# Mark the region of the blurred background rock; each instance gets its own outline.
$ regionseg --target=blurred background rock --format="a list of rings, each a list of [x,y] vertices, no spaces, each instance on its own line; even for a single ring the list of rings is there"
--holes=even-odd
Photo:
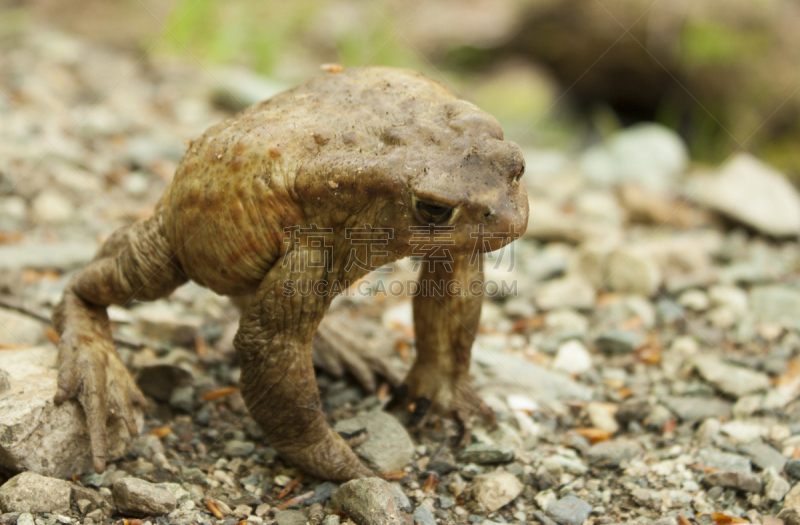
[[[693,159],[716,164],[741,147],[793,176],[800,175],[800,78],[800,5],[791,0],[728,0],[723,7],[718,0],[414,0],[369,1],[323,0],[232,0],[224,2],[209,0],[8,0],[1,4],[0,27],[6,44],[31,24],[44,24],[115,46],[149,53],[146,60],[178,56],[213,69],[218,65],[242,65],[288,86],[315,73],[321,63],[336,62],[352,67],[373,63],[419,69],[499,117],[509,138],[531,146],[577,147],[638,121],[657,121],[678,131],[687,142]],[[246,94],[260,92],[231,70],[220,81],[243,90],[239,102],[250,102]],[[222,96],[219,103],[237,103]]]

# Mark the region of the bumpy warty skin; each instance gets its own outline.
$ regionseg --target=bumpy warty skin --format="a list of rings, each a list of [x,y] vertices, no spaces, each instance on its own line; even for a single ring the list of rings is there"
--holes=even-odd
[[[106,385],[122,383],[118,360],[107,333],[99,328],[107,305],[163,297],[189,278],[223,295],[255,295],[242,318],[234,344],[242,366],[241,390],[252,416],[260,424],[271,445],[289,462],[317,477],[339,480],[372,475],[328,424],[321,410],[310,350],[315,331],[332,298],[332,293],[304,295],[287,292],[287,281],[306,279],[331,292],[333,282],[354,282],[369,270],[409,255],[419,255],[413,229],[446,230],[444,246],[451,256],[450,263],[422,271],[421,280],[448,279],[483,282],[479,253],[500,248],[525,231],[528,213],[526,193],[520,179],[525,167],[520,147],[504,140],[499,122],[470,103],[458,99],[441,85],[412,71],[372,67],[323,74],[246,110],[213,127],[190,146],[153,216],[113,235],[94,260],[70,284],[57,311],[58,330],[62,333],[60,401],[75,396],[88,412],[96,470],[105,434],[96,423],[110,407],[127,415],[142,400],[135,386],[127,385],[128,395],[105,401]],[[469,352],[478,326],[481,296],[472,292],[454,295],[445,293],[414,297],[418,358],[398,396],[466,423],[482,405],[468,377]],[[379,256],[370,258],[364,245],[352,242],[347,229],[365,227],[392,230]],[[317,249],[295,234],[298,229],[327,229],[325,244],[332,254],[324,267],[310,267],[303,262]],[[347,265],[353,254],[370,267]]]
[[[413,72],[386,68],[362,68],[321,75],[291,90],[264,101],[209,129],[200,139],[194,142],[181,162],[165,199],[165,221],[172,246],[180,249],[177,256],[188,277],[224,295],[246,293],[256,287],[272,264],[288,249],[286,228],[302,224],[341,228],[366,224],[397,228],[393,248],[399,257],[408,251],[408,235],[402,226],[415,224],[411,199],[414,194],[461,208],[460,213],[474,220],[460,220],[453,235],[458,248],[470,250],[476,241],[468,235],[479,222],[500,232],[525,229],[527,214],[527,198],[523,190],[496,182],[517,176],[524,163],[520,149],[513,143],[502,141],[502,129],[495,119],[469,103],[458,99],[439,84]],[[494,214],[487,219],[481,215],[487,207]],[[494,238],[492,248],[501,247]]]

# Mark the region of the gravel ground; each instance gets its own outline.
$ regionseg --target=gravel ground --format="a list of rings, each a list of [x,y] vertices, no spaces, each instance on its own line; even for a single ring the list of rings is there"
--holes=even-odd
[[[281,87],[243,71],[152,60],[96,47],[42,29],[25,35],[0,58],[0,289],[7,308],[0,308],[0,468],[0,523],[189,523],[418,523],[681,523],[800,523],[800,290],[799,269],[800,197],[787,180],[745,153],[718,167],[696,167],[678,136],[653,124],[634,127],[582,152],[528,149],[525,182],[531,197],[531,222],[525,236],[488,265],[487,280],[510,286],[486,300],[471,369],[482,396],[499,415],[496,429],[477,421],[472,444],[456,452],[446,442],[457,430],[451,421],[434,421],[410,434],[395,417],[379,411],[390,395],[387,383],[369,395],[350,377],[318,376],[325,411],[339,430],[369,429],[370,438],[355,451],[385,476],[338,485],[305,477],[278,458],[247,414],[236,386],[240,372],[229,341],[238,316],[226,299],[191,284],[164,301],[110,309],[121,354],[149,399],[140,437],[130,442],[121,434],[117,457],[100,476],[85,468],[86,435],[57,421],[81,421],[52,405],[55,372],[52,330],[36,316],[47,316],[69,277],[113,230],[147,215],[170,179],[187,141],[238,108],[275,93]],[[383,295],[376,276],[372,296],[338,298],[331,313],[401,371],[409,368],[414,352],[410,299]],[[393,277],[411,275],[413,262],[398,263]]]

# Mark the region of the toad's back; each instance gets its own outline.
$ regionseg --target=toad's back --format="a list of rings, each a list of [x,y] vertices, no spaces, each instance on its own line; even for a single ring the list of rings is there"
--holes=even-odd
[[[365,159],[378,154],[384,145],[380,138],[384,129],[415,118],[426,117],[443,103],[455,98],[441,85],[411,71],[375,67],[354,69],[319,76],[295,88],[264,101],[211,128],[192,145],[178,166],[174,180],[160,204],[166,231],[178,261],[189,278],[222,294],[236,295],[251,292],[288,246],[287,228],[305,224],[307,216],[302,199],[295,190],[295,177],[301,167],[324,152],[356,149]]]

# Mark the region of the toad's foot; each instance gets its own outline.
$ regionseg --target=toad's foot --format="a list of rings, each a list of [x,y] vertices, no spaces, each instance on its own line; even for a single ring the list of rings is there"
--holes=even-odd
[[[73,320],[62,334],[59,343],[59,362],[58,387],[54,402],[59,405],[69,399],[77,399],[85,411],[92,451],[94,471],[101,473],[105,470],[106,441],[107,437],[106,426],[109,419],[118,418],[123,419],[131,436],[138,436],[136,416],[138,409],[146,406],[146,401],[131,375],[119,357],[112,343],[105,308],[90,306],[68,292],[61,306],[69,308],[68,316]]]
[[[342,377],[346,373],[353,375],[362,387],[370,393],[375,392],[378,377],[384,377],[394,388],[402,382],[402,376],[391,364],[388,357],[383,355],[344,323],[326,317],[322,321],[315,335],[313,350],[313,357],[314,365],[336,378]]]
[[[468,375],[456,377],[441,377],[435,369],[415,366],[407,376],[404,383],[396,389],[393,397],[386,407],[387,411],[403,408],[411,408],[412,412],[408,425],[412,427],[421,427],[432,413],[453,418],[460,426],[454,445],[459,449],[469,443],[472,432],[472,416],[481,415],[492,427],[496,421],[495,413],[482,401]]]

